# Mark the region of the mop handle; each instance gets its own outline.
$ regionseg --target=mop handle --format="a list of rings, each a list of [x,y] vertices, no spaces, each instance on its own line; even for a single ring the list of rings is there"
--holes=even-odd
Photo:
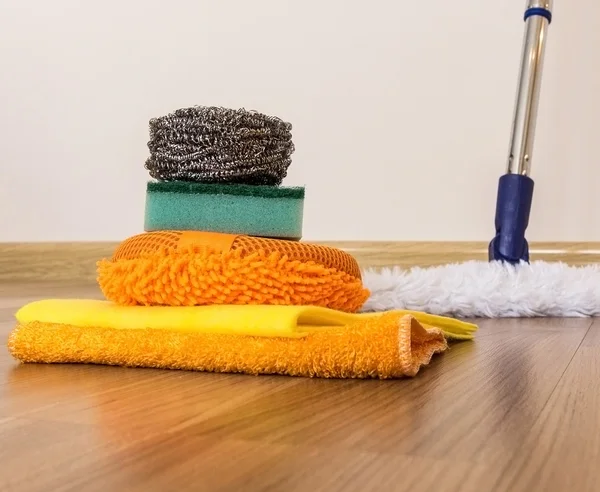
[[[552,18],[552,0],[528,0],[524,16],[526,25],[516,101],[514,111],[510,149],[507,172],[499,179],[496,205],[495,224],[496,234],[489,245],[489,259],[509,262],[514,264],[529,260],[529,247],[525,235],[529,220],[533,195],[534,182],[529,175],[531,162],[538,105],[547,30]]]
[[[516,100],[512,125],[510,149],[508,161],[507,174],[529,175],[531,165],[539,98],[547,32],[548,27],[552,19],[552,0],[528,0],[524,16],[524,20],[526,24]]]

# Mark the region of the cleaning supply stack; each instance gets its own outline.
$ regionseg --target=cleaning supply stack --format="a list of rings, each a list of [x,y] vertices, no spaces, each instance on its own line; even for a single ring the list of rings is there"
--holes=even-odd
[[[52,299],[30,303],[17,312],[17,326],[10,335],[8,346],[15,359],[31,363],[86,363],[171,369],[336,378],[396,378],[414,375],[437,353],[446,351],[450,340],[472,340],[476,325],[414,311],[394,311],[386,313],[358,313],[369,296],[356,259],[343,250],[301,241],[304,188],[281,187],[292,157],[291,125],[273,117],[242,110],[198,107],[179,110],[150,122],[150,154],[145,166],[156,181],[148,183],[144,232],[124,240],[109,258],[98,261],[98,282],[106,300]]]
[[[362,284],[360,267],[352,256],[341,250],[301,242],[303,217],[304,187],[286,187],[281,185],[286,176],[294,149],[290,124],[276,117],[250,111],[211,107],[192,107],[150,120],[149,157],[144,165],[153,179],[147,186],[144,233],[125,240],[117,249],[111,259],[99,263],[99,282],[106,299],[125,305],[148,305],[185,306],[223,304],[309,305],[351,312],[358,311],[370,294]]]

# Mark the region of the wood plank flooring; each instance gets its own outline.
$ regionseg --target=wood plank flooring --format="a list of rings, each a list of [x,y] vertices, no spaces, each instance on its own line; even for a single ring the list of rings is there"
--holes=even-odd
[[[600,323],[590,319],[484,320],[475,341],[454,345],[448,353],[438,357],[414,379],[387,381],[320,380],[280,377],[229,375],[92,366],[20,365],[11,358],[5,346],[16,309],[28,301],[48,297],[101,297],[94,285],[48,284],[0,285],[0,491],[164,491],[432,491],[600,491]]]

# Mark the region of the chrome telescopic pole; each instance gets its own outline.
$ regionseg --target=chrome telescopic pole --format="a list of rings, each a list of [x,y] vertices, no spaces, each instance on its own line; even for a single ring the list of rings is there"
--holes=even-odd
[[[512,125],[510,147],[507,172],[511,174],[529,175],[533,150],[538,107],[547,33],[551,18],[552,0],[528,0],[525,16],[526,25],[517,94]]]

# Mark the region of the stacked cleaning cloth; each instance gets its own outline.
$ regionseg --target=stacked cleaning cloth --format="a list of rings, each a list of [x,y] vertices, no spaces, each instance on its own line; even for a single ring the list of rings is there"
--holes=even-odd
[[[98,261],[98,282],[105,300],[53,299],[30,303],[16,312],[17,324],[7,343],[13,356],[24,362],[85,363],[255,374],[282,374],[294,376],[354,378],[395,378],[415,375],[437,353],[447,350],[449,341],[472,339],[477,326],[457,320],[415,312],[358,313],[370,294],[363,286],[359,264],[346,251],[301,241],[304,187],[282,187],[294,151],[290,123],[255,112],[195,106],[150,121],[150,155],[145,165],[153,179],[147,186],[144,232],[122,241],[111,257]]]

